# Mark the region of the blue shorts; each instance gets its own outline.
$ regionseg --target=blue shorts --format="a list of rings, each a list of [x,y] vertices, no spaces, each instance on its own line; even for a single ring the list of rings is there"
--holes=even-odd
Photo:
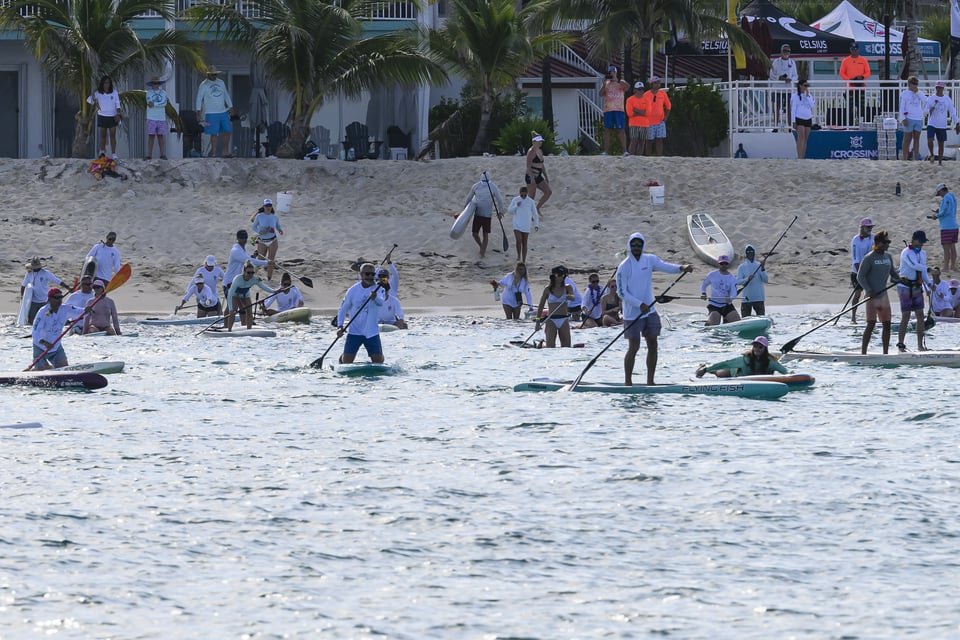
[[[657,124],[648,126],[647,137],[648,140],[665,139],[667,136],[665,121]]]
[[[927,125],[927,139],[931,140],[935,138],[940,142],[946,142],[947,132],[945,128],[936,128],[931,125]]]
[[[610,111],[608,112],[604,112],[604,127],[608,129],[625,129],[625,112],[621,111]]]
[[[923,123],[922,119],[906,119],[906,124],[904,127],[904,132],[908,133],[911,132],[921,132],[923,128]]]
[[[660,335],[662,326],[659,316],[655,310],[645,317],[633,320],[628,320],[624,319],[624,325],[628,327],[624,332],[624,336],[629,340],[640,340],[641,338],[656,337]]]
[[[358,353],[360,346],[363,346],[369,356],[382,355],[382,347],[379,334],[368,338],[364,336],[356,334],[348,334],[346,340],[344,350],[344,354],[349,355],[355,355]]]
[[[229,114],[226,111],[221,113],[211,113],[205,114],[205,120],[208,124],[204,128],[204,134],[211,135],[218,135],[221,133],[231,133],[232,131]]]
[[[901,312],[909,312],[924,309],[924,296],[922,287],[911,287],[903,285],[898,285],[898,290]]]
[[[62,344],[57,344],[55,349],[49,351],[43,356],[43,360],[55,367],[65,365],[67,361],[66,356],[63,350]],[[33,346],[33,359],[37,360],[46,349],[35,344]]]

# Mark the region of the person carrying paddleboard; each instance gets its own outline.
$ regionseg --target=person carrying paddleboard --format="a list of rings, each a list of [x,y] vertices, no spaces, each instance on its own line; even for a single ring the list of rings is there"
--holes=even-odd
[[[862,335],[861,354],[866,354],[872,333],[878,320],[882,326],[882,352],[887,355],[890,343],[892,311],[887,292],[888,285],[900,282],[900,277],[893,263],[892,257],[887,251],[891,243],[888,232],[882,229],[874,235],[873,250],[861,259],[857,276],[858,284],[867,297],[866,308],[866,326]]]
[[[85,312],[85,308],[63,303],[63,293],[58,287],[52,287],[47,292],[47,303],[39,309],[33,321],[32,339],[33,345],[33,359],[37,360],[45,350],[49,349],[40,361],[33,367],[37,370],[43,370],[55,367],[68,366],[68,361],[61,342],[56,342],[63,332],[69,318],[76,318]]]
[[[118,235],[113,231],[108,232],[104,241],[99,242],[93,246],[87,255],[88,258],[92,257],[96,265],[96,271],[93,278],[108,282],[118,272],[121,266],[120,252],[114,245]]]
[[[718,377],[735,377],[745,375],[769,375],[775,373],[788,374],[788,369],[778,362],[777,358],[769,352],[769,343],[767,338],[763,336],[755,338],[750,349],[737,357],[710,365],[701,365],[696,372],[696,377],[701,378],[706,373],[713,373]]]
[[[645,239],[641,233],[634,233],[629,237],[627,257],[619,264],[615,277],[618,295],[622,302],[622,310],[625,327],[623,335],[628,339],[629,345],[624,358],[625,386],[631,386],[635,359],[640,347],[641,340],[645,341],[647,349],[646,361],[647,375],[647,385],[655,385],[655,374],[658,358],[658,339],[661,329],[661,320],[654,307],[655,299],[652,281],[652,275],[655,270],[667,273],[693,272],[692,265],[666,263],[656,255],[644,253]]]
[[[480,258],[484,258],[488,243],[488,239],[492,226],[492,217],[495,212],[500,220],[503,216],[501,212],[505,209],[505,203],[502,193],[489,176],[489,172],[484,171],[479,182],[473,184],[465,199],[464,206],[468,205],[471,200],[475,200],[476,207],[472,223],[472,235],[480,250]]]
[[[51,272],[43,267],[43,262],[41,258],[34,255],[25,265],[27,272],[21,284],[20,296],[21,301],[29,284],[32,294],[27,322],[32,324],[39,310],[48,303],[47,291],[55,285],[63,288],[70,289],[68,285]]]
[[[922,248],[927,240],[924,230],[918,230],[913,233],[910,245],[903,249],[900,256],[899,274],[901,283],[897,287],[902,315],[898,335],[898,349],[902,352],[906,351],[904,340],[911,315],[915,312],[916,316],[917,343],[919,351],[927,350],[923,344],[924,332],[924,290],[930,290],[933,284],[927,269],[927,258],[926,253]]]
[[[386,298],[385,293],[375,279],[376,267],[370,263],[364,263],[359,267],[360,281],[348,289],[340,306],[336,320],[338,337],[348,334],[339,362],[343,364],[353,363],[360,347],[364,347],[372,362],[383,363],[384,359],[379,329],[379,308],[384,305]],[[351,319],[348,325],[344,326],[347,318]]]

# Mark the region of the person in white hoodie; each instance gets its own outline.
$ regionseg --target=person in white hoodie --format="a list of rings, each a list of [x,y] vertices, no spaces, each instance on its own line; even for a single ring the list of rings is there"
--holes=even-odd
[[[739,266],[737,272],[737,284],[741,298],[741,317],[747,317],[755,313],[759,316],[765,315],[765,285],[768,281],[768,275],[765,269],[765,258],[757,262],[755,248],[752,244],[747,244],[744,253],[744,260]]]
[[[623,334],[627,338],[629,345],[624,358],[625,386],[633,386],[632,378],[635,359],[642,339],[646,342],[647,350],[646,360],[647,376],[647,385],[655,385],[655,371],[658,359],[658,338],[661,328],[660,318],[654,307],[655,300],[652,281],[653,270],[668,273],[693,272],[692,265],[666,263],[654,254],[644,254],[645,240],[641,233],[634,233],[629,237],[627,256],[618,267],[615,277],[618,294],[622,302],[622,309],[625,328]]]

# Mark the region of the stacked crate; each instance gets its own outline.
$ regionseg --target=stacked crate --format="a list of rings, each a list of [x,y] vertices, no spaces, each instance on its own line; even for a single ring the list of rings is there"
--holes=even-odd
[[[877,136],[877,148],[879,160],[895,160],[897,157],[897,122],[893,114],[879,114],[874,120]]]

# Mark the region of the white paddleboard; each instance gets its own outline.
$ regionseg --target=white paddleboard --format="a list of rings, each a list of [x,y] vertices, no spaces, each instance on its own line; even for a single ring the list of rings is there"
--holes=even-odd
[[[697,254],[704,260],[714,266],[718,266],[718,258],[722,255],[726,255],[732,260],[735,254],[732,243],[714,219],[707,213],[695,213],[687,216],[687,229],[689,241]]]
[[[29,311],[32,299],[33,283],[28,283],[25,288],[19,311],[17,322],[17,326],[27,326],[29,315]]]
[[[38,422],[30,422],[28,423],[19,423],[4,425],[0,425],[0,429],[24,429],[41,428],[42,424]]]
[[[312,314],[311,310],[307,307],[299,307],[282,311],[275,314],[260,317],[265,322],[309,322]]]
[[[201,335],[206,337],[225,338],[250,337],[276,337],[276,332],[271,330],[257,329],[236,329],[232,331],[220,330],[211,330],[202,331]]]
[[[53,371],[92,372],[91,373],[109,374],[118,373],[123,370],[125,363],[122,361],[101,361],[103,362],[85,363],[70,365],[53,369]]]
[[[454,239],[461,237],[472,219],[476,209],[476,203],[474,199],[471,200],[457,217],[450,231],[450,237]]]

